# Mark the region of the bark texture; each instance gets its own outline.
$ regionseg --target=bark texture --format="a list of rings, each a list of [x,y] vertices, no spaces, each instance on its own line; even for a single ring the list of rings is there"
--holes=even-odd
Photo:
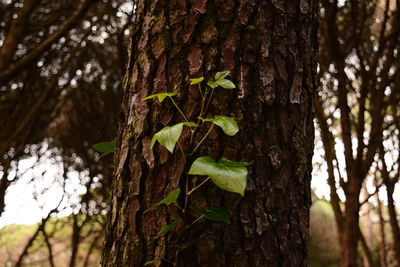
[[[313,120],[313,96],[315,88],[316,64],[316,34],[318,2],[314,0],[294,1],[278,1],[237,0],[229,1],[140,0],[136,2],[137,8],[131,50],[125,82],[125,93],[120,119],[119,146],[116,156],[112,203],[102,262],[102,266],[143,266],[147,260],[163,257],[179,266],[306,266],[307,246],[309,220],[311,165],[314,135]],[[144,214],[144,210],[156,203],[177,187],[185,188],[187,170],[195,158],[201,155],[207,155],[217,159],[224,157],[233,160],[253,162],[249,169],[248,183],[245,197],[222,191],[210,182],[194,193],[190,201],[198,207],[221,206],[227,208],[232,224],[206,222],[196,224],[185,238],[196,242],[193,246],[179,252],[172,245],[183,238],[173,234],[157,240],[152,239],[162,227],[172,222],[180,212],[172,206],[158,208]],[[150,151],[150,139],[162,127],[184,121],[168,100],[162,103],[141,101],[144,96],[166,91],[179,93],[175,100],[190,120],[197,118],[200,102],[198,87],[188,85],[188,78],[203,76],[210,79],[216,71],[231,70],[231,78],[238,88],[232,90],[218,89],[205,117],[226,115],[238,118],[241,131],[234,137],[227,137],[215,128],[203,147],[186,161],[178,151],[172,154],[158,144]],[[180,139],[184,150],[190,150],[205,133],[200,130],[190,143],[190,131],[184,131]],[[163,260],[155,262],[156,267],[171,265]]]

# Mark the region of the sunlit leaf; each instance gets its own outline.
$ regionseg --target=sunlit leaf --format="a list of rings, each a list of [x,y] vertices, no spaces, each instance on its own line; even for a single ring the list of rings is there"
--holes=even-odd
[[[222,79],[224,80],[217,81],[218,85],[226,89],[231,89],[236,88],[233,82],[227,79]]]
[[[171,97],[177,95],[177,93],[165,92],[167,93],[160,93],[151,95],[144,98],[143,99],[143,100],[147,100],[157,97],[159,102],[161,103],[166,97]]]
[[[178,124],[171,126],[167,126],[162,129],[153,136],[153,137],[150,145],[152,149],[154,145],[156,140],[163,146],[167,148],[172,154],[174,149],[174,148],[182,132],[183,127],[183,123],[178,123]]]
[[[180,218],[175,219],[171,224],[170,224],[162,228],[154,238],[155,239],[156,239],[165,235],[170,231],[173,230],[180,221]]]
[[[234,136],[239,130],[238,124],[234,118],[225,116],[216,116],[213,118],[206,119],[200,118],[201,119],[204,121],[212,122],[213,123],[220,127],[224,132],[226,134],[230,136]]]
[[[193,85],[201,83],[204,79],[204,77],[200,77],[198,78],[194,78],[190,79],[190,85]]]
[[[230,223],[228,214],[225,208],[219,207],[211,207],[206,210],[198,208],[194,206],[191,206],[192,209],[200,213],[206,217],[208,219],[213,221],[217,221],[221,222]]]
[[[217,163],[211,158],[207,156],[203,156],[196,159],[193,163],[189,171],[189,174],[194,175],[202,175],[209,176],[211,179],[217,186],[226,191],[238,193],[244,196],[244,192],[246,187],[247,181],[247,177],[248,171],[246,167],[249,164],[245,162],[241,162],[231,161],[223,158]]]

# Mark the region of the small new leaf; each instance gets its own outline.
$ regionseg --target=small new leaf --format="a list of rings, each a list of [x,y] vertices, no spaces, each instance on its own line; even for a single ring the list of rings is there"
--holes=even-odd
[[[200,118],[201,120],[211,122],[220,127],[224,132],[226,134],[230,136],[234,136],[239,131],[239,127],[235,119],[231,117],[223,116],[216,116],[213,118],[206,119]]]
[[[207,84],[209,86],[213,89],[219,86],[218,82],[214,81],[208,81]]]
[[[177,95],[177,93],[174,93],[168,92],[166,93],[160,93],[151,95],[144,98],[143,99],[143,100],[147,100],[157,97],[159,102],[161,103],[166,97],[171,97]]]
[[[114,152],[116,148],[116,141],[114,140],[110,142],[103,142],[92,145],[93,148],[97,151],[103,153],[100,157],[104,157],[106,155]]]
[[[193,85],[201,83],[204,79],[204,77],[200,77],[198,78],[194,78],[190,79],[190,85]]]
[[[200,213],[206,217],[208,219],[213,221],[217,221],[221,222],[230,223],[228,214],[225,208],[219,207],[211,207],[206,210],[201,209],[194,206],[190,206],[192,209]]]
[[[175,203],[178,198],[180,194],[181,189],[179,188],[175,188],[177,189],[172,190],[166,197],[159,202],[153,206],[145,210],[144,213],[145,213],[154,208],[160,205],[166,204],[164,205],[169,205],[173,203]]]
[[[154,238],[155,239],[156,239],[165,235],[170,231],[173,230],[180,221],[180,219],[178,218],[176,219],[170,224],[162,228]]]
[[[176,202],[176,201],[179,196],[181,189],[179,188],[177,188],[173,190],[168,194],[168,196],[163,199],[158,203],[155,206],[164,204],[169,205],[172,203]]]
[[[203,156],[196,159],[193,163],[189,171],[189,175],[202,175],[209,176],[214,183],[216,185],[222,189],[231,192],[238,193],[243,196],[246,187],[247,181],[247,177],[248,171],[246,167],[249,164],[245,162],[237,162],[228,160],[223,158],[217,163],[211,158],[207,156]]]

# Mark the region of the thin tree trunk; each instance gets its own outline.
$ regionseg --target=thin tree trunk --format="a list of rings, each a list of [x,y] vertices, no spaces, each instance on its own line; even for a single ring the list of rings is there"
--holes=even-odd
[[[390,181],[385,182],[385,183],[387,194],[388,204],[388,208],[390,220],[390,223],[392,231],[394,245],[395,257],[398,265],[400,266],[400,230],[397,218],[397,214],[394,202],[393,196],[395,183],[390,182]]]
[[[83,264],[82,266],[84,267],[89,266],[90,258],[90,257],[93,253],[93,252],[96,247],[96,246],[99,242],[99,238],[101,238],[101,236],[100,234],[96,234],[91,242],[87,253]]]
[[[30,239],[29,240],[25,246],[22,252],[19,256],[17,261],[15,265],[15,267],[21,267],[23,263],[23,261],[28,252],[29,249],[32,245],[34,241],[37,237],[41,230],[42,225],[43,224],[39,225],[37,229]]]
[[[78,222],[79,218],[78,215],[73,215],[73,229],[71,239],[71,255],[69,263],[69,267],[74,267],[76,264],[76,262],[78,254],[78,250],[80,243],[80,235],[81,227],[80,227]]]
[[[364,267],[373,267],[374,265],[371,251],[368,243],[366,239],[361,231],[361,229],[358,230],[360,231],[359,234],[360,240],[364,253],[364,259],[363,257],[364,263]]]
[[[346,204],[344,214],[343,243],[341,250],[341,267],[354,267],[358,266],[357,259],[358,261],[358,257],[357,249],[358,251],[359,229],[359,213],[360,205],[359,198],[362,184],[362,180],[352,177],[346,186]]]
[[[147,260],[163,258],[156,266],[168,266],[167,260],[181,266],[306,266],[309,217],[311,165],[314,132],[312,111],[313,107],[312,99],[315,88],[317,1],[274,1],[270,2],[253,0],[213,1],[143,1],[137,1],[133,38],[120,124],[119,147],[117,151],[112,203],[102,260],[102,266],[143,266]],[[153,239],[159,230],[177,217],[178,210],[173,206],[157,208],[145,214],[143,212],[179,186],[184,189],[187,181],[185,159],[181,153],[171,154],[159,145],[150,150],[150,141],[153,135],[164,126],[184,121],[168,100],[160,104],[141,101],[146,95],[167,91],[179,93],[175,100],[189,120],[195,120],[200,109],[198,87],[188,85],[188,77],[205,76],[209,80],[217,71],[232,70],[231,78],[238,87],[233,90],[217,90],[206,116],[226,115],[238,118],[241,131],[234,137],[226,137],[214,129],[202,149],[187,159],[189,165],[196,156],[207,155],[216,158],[226,157],[232,160],[254,162],[249,168],[248,186],[244,197],[222,191],[208,183],[194,194],[192,203],[199,207],[221,206],[227,208],[232,224],[207,222],[194,225],[187,239],[194,241],[194,245],[182,251],[174,247],[174,234],[166,238]],[[181,139],[182,149],[186,151],[201,139],[204,132],[199,131],[191,144],[190,132],[184,132]]]
[[[382,204],[379,197],[378,193],[376,193],[375,196],[376,199],[378,204],[377,208],[379,217],[379,222],[380,240],[379,244],[380,248],[380,254],[379,252],[380,258],[380,263],[381,267],[387,267],[388,265],[388,259],[386,243],[385,223],[384,218],[382,212]]]
[[[55,267],[54,258],[54,256],[52,246],[50,242],[49,236],[48,235],[44,228],[43,227],[42,231],[48,251],[49,255],[48,256],[49,263],[51,267]]]

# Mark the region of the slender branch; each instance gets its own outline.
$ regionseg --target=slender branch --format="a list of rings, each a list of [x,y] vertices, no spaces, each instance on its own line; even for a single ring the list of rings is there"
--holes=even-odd
[[[91,4],[95,3],[97,1],[90,0],[86,0],[81,2],[76,11],[68,18],[65,21],[60,27],[59,29],[49,36],[29,52],[24,56],[6,69],[0,71],[0,83],[4,83],[8,81],[11,77],[19,72],[39,58],[47,49],[61,37],[67,33],[71,29],[81,20],[83,14],[85,14]]]
[[[196,190],[204,184],[211,178],[209,177],[208,176],[205,180],[198,185],[194,187],[191,191],[187,192],[187,195],[190,195]]]
[[[202,215],[201,216],[196,219],[196,220],[191,223],[191,225],[195,224],[196,223],[205,217],[206,216]]]
[[[212,88],[209,99],[208,99],[206,107],[204,112],[206,112],[207,111],[209,106],[211,102],[214,91],[215,88]]]
[[[190,122],[189,121],[182,111],[178,106],[175,101],[174,101],[172,97],[169,97],[174,105],[177,109],[181,115],[182,115],[186,122]]]
[[[214,124],[213,123],[207,132],[197,145],[192,152],[191,155],[195,152],[204,141],[208,136],[213,128]]]
[[[184,159],[186,163],[186,156],[181,145],[179,141],[177,141],[178,146],[184,158]]]

